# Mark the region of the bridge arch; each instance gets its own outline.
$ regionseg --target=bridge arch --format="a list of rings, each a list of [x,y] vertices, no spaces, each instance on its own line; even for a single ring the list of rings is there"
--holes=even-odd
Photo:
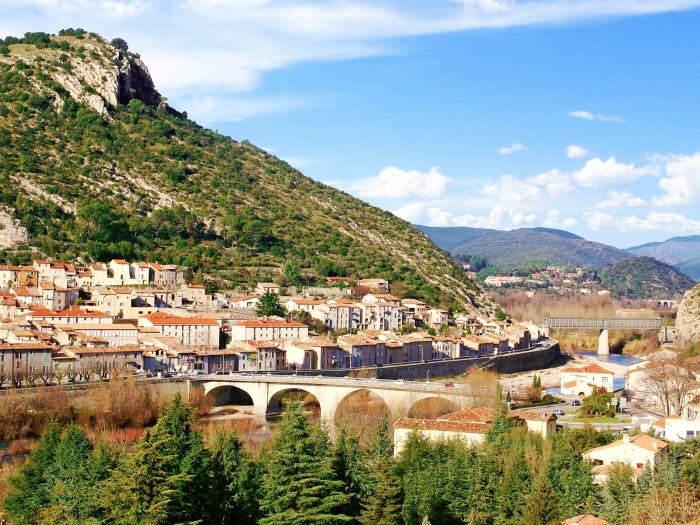
[[[209,390],[206,395],[213,400],[215,406],[230,405],[230,404],[241,405],[247,405],[254,406],[255,404],[252,395],[242,388],[229,384],[224,384],[215,387]]]
[[[436,396],[425,397],[415,402],[408,410],[407,416],[411,418],[426,419],[435,419],[441,416],[459,411],[460,407],[454,401]]]
[[[373,432],[382,417],[386,414],[391,414],[390,408],[386,401],[379,395],[375,392],[363,388],[347,393],[338,403],[334,412],[334,423],[338,426],[345,426],[359,433],[361,439],[367,439]]]
[[[275,393],[270,396],[267,404],[266,413],[280,413],[284,411],[285,399],[293,397],[303,400],[306,408],[310,406],[317,406],[319,414],[321,414],[321,404],[317,393],[311,392],[315,389],[292,387],[288,387],[286,388],[278,389]]]

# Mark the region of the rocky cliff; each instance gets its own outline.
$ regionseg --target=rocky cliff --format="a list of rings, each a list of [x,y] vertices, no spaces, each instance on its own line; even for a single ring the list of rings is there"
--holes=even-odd
[[[687,341],[696,342],[700,341],[700,284],[693,289],[685,293],[684,298],[678,310],[676,325],[678,329],[679,335],[683,340]]]

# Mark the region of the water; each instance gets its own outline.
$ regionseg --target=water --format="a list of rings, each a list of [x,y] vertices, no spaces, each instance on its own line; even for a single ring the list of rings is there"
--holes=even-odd
[[[618,354],[600,355],[594,352],[573,352],[574,356],[575,355],[590,357],[596,359],[600,361],[607,362],[624,366],[628,366],[640,362],[640,359],[628,355],[622,354]]]

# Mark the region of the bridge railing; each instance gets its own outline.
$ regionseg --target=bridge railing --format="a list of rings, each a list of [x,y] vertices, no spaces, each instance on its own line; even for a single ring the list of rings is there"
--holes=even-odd
[[[607,318],[593,319],[595,318],[543,318],[542,325],[544,328],[557,329],[597,329],[602,330],[611,329],[634,330],[657,330],[662,328],[663,324],[662,319],[658,317],[644,319],[629,319]]]
[[[450,392],[466,394],[471,393],[471,389],[466,385],[462,385],[448,380],[440,382],[426,382],[365,378],[333,378],[325,376],[278,376],[258,374],[248,374],[236,372],[229,374],[221,374],[199,375],[191,379],[195,381],[218,381],[227,383],[242,382],[250,382],[277,383],[307,385],[325,385],[351,387],[357,387],[361,384],[363,388],[399,389],[404,390],[419,391]]]

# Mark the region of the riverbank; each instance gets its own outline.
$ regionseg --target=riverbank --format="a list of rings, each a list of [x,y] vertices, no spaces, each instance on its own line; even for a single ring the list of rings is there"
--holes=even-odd
[[[525,389],[531,386],[535,375],[541,379],[541,385],[543,389],[558,388],[561,386],[561,370],[566,367],[574,366],[579,367],[595,364],[607,370],[613,372],[615,378],[624,378],[627,371],[627,366],[596,358],[588,355],[567,354],[566,359],[559,359],[554,366],[549,367],[517,374],[505,375],[500,375],[500,380],[501,386],[504,391]]]

